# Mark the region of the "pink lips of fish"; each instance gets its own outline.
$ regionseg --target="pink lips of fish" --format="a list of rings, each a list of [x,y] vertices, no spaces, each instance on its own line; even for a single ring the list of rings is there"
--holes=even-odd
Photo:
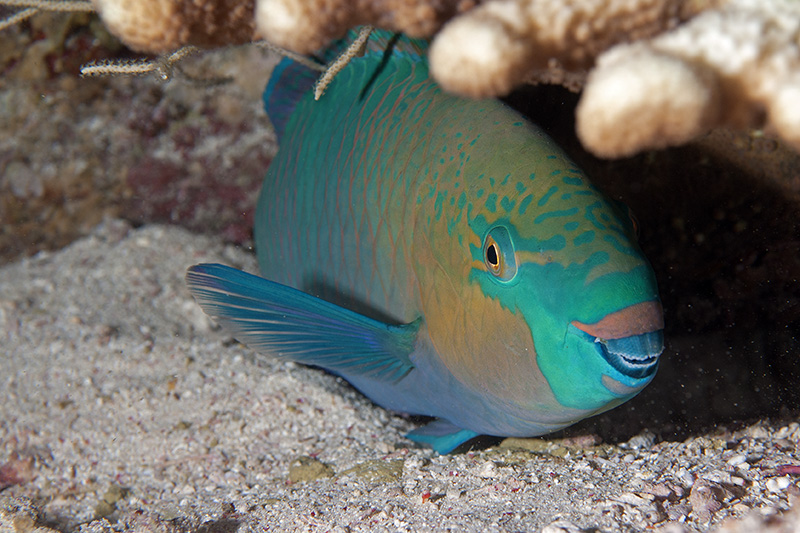
[[[572,325],[588,334],[600,339],[618,339],[658,331],[664,328],[663,310],[660,301],[649,301],[636,304],[610,314],[594,324],[585,324],[578,321],[571,322]]]

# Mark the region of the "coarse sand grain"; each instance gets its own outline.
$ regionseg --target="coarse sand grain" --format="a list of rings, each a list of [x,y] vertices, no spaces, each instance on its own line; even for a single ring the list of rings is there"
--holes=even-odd
[[[187,267],[198,262],[220,262],[255,272],[255,259],[247,252],[176,227],[151,225],[135,229],[123,221],[106,220],[89,236],[57,252],[44,252],[0,268],[0,531],[156,531],[543,531],[548,533],[591,531],[800,531],[800,515],[797,511],[800,427],[795,421],[767,422],[693,437],[683,442],[658,441],[646,430],[625,443],[599,444],[593,437],[561,439],[508,439],[495,446],[443,457],[415,446],[402,435],[415,425],[409,420],[377,408],[341,380],[324,372],[254,354],[214,325],[196,306],[182,282]]]

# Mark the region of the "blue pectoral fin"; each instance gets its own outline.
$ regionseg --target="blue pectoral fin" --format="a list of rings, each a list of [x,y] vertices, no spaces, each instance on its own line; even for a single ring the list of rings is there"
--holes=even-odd
[[[448,454],[466,442],[480,435],[480,434],[472,431],[459,428],[448,421],[439,419],[408,433],[406,438],[418,443],[427,445],[431,447],[437,452],[441,454]]]
[[[319,366],[342,375],[358,375],[388,381],[398,381],[414,367],[408,356],[413,349],[418,329],[418,322],[396,326],[377,321],[297,290],[233,268],[217,264],[200,264],[187,269],[186,280],[188,288],[203,310],[229,330],[239,340],[253,348],[265,351],[273,355],[306,364]]]

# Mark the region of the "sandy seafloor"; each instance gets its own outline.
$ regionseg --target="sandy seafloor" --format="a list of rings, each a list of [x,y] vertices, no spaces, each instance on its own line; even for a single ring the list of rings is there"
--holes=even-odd
[[[771,521],[775,531],[800,531],[797,510],[777,519],[798,497],[796,448],[800,445],[800,425],[759,423],[734,431],[721,430],[679,442],[657,442],[646,430],[624,444],[595,446],[590,434],[564,441],[508,441],[486,449],[441,457],[402,438],[413,423],[375,407],[337,378],[317,370],[258,357],[211,324],[194,303],[183,284],[184,269],[199,261],[223,262],[253,271],[253,256],[213,238],[193,235],[181,228],[155,225],[134,229],[123,221],[107,220],[89,236],[55,253],[43,252],[0,269],[0,330],[4,356],[0,381],[0,456],[6,461],[0,479],[13,484],[0,493],[0,531],[214,531],[643,531],[655,528],[672,532],[714,529],[728,517],[746,518],[723,527],[727,531],[757,531]]]
[[[213,326],[192,301],[182,282],[186,266],[202,261],[217,261],[256,271],[249,247],[253,203],[276,143],[258,99],[274,60],[249,48],[223,50],[185,62],[185,70],[198,77],[233,76],[233,82],[213,87],[177,77],[166,83],[153,78],[77,79],[78,65],[115,52],[90,19],[43,17],[0,33],[0,505],[0,531],[436,531],[724,531],[799,531],[800,345],[800,156],[762,135],[717,132],[685,148],[647,153],[624,161],[604,162],[570,151],[601,188],[632,206],[642,224],[641,244],[656,270],[667,317],[667,348],[656,380],[632,402],[547,440],[485,442],[472,451],[441,457],[402,438],[417,423],[379,409],[339,380],[320,371],[260,357]],[[556,94],[555,129],[572,130],[568,107]],[[550,110],[540,99],[527,97],[528,107]]]

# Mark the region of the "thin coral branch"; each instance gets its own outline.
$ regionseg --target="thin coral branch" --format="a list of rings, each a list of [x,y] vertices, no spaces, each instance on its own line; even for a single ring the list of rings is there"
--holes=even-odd
[[[345,51],[330,64],[314,86],[314,94],[315,100],[319,100],[336,75],[354,58],[363,54],[364,48],[370,35],[373,30],[373,26],[362,26],[356,39],[349,45]]]
[[[150,60],[112,61],[102,60],[104,61],[93,61],[81,67],[80,71],[81,77],[88,77],[112,75],[140,75],[155,72],[158,68],[157,61]]]
[[[178,62],[188,56],[198,51],[197,47],[185,46],[171,53],[152,60],[105,61],[94,61],[81,67],[80,74],[85,77],[111,75],[140,75],[155,72],[165,81],[171,78]]]
[[[199,51],[198,47],[190,46],[185,46],[171,53],[152,60],[104,61],[95,61],[81,67],[81,76],[86,77],[116,75],[140,75],[155,73],[164,81],[179,77],[187,80],[195,84],[207,87],[215,86],[230,82],[232,78],[224,77],[201,78],[185,71],[180,64],[183,59],[190,55]]]
[[[166,81],[173,77],[173,73],[178,62],[200,50],[194,46],[184,46],[169,54],[160,57],[155,61],[156,70],[161,78]]]
[[[286,49],[277,46],[264,40],[259,41],[255,41],[254,44],[288,58],[313,70],[324,72],[326,69],[325,65],[320,64],[313,59],[304,55],[296,53]]]
[[[0,20],[0,31],[19,23],[31,17],[41,10],[34,8],[28,8],[17,12],[2,20]]]
[[[75,12],[93,12],[96,10],[89,1],[82,1],[78,0],[70,1],[44,0],[0,0],[0,5],[12,7],[18,7],[33,8],[46,11]]]

